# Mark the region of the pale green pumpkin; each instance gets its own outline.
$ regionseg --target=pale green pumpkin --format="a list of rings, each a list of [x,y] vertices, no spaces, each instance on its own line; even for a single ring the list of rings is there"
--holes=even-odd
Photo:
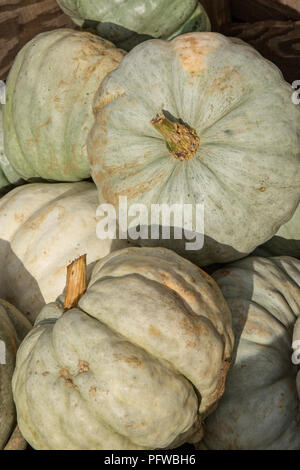
[[[139,43],[147,39],[156,38],[161,38],[169,40],[180,34],[193,31],[209,31],[211,27],[209,18],[201,4],[196,0],[93,0],[89,1],[83,0],[57,0],[57,2],[64,11],[73,18],[76,23],[82,26],[86,23],[89,26],[95,26],[100,36],[106,38],[125,50],[129,50]]]
[[[202,265],[235,260],[252,252],[256,247],[272,237],[282,225],[292,217],[300,199],[300,108],[291,102],[292,87],[285,82],[279,69],[242,41],[228,38],[216,33],[191,33],[177,37],[171,41],[153,40],[140,44],[125,57],[119,67],[104,80],[96,96],[94,104],[96,120],[89,137],[88,149],[93,179],[99,188],[99,201],[118,205],[121,197],[127,197],[129,209],[136,203],[143,203],[151,215],[151,204],[188,204],[194,209],[197,204],[204,204],[204,246],[201,250],[186,251],[185,241],[160,239],[140,240],[139,243],[166,246]],[[193,210],[192,231],[197,230],[195,209]],[[176,225],[183,228],[183,220]]]
[[[20,178],[18,174],[14,170],[11,166],[5,155],[4,148],[4,140],[3,123],[2,110],[2,106],[0,103],[0,194],[5,192],[9,189],[11,185],[21,183]]]
[[[298,207],[291,220],[282,226],[274,237],[263,245],[257,248],[255,255],[268,257],[271,256],[292,256],[300,259],[300,204]]]
[[[13,397],[11,383],[15,365],[17,349],[20,343],[31,328],[31,325],[21,312],[12,305],[0,298],[0,449],[4,448],[16,425],[16,412]]]
[[[235,346],[232,365],[228,374],[225,393],[216,411],[206,420],[204,441],[200,447],[212,449],[265,450],[300,450],[300,413],[299,409],[300,393],[299,352],[300,346],[300,261],[290,257],[280,257],[270,258],[250,257],[225,267],[213,275],[219,286],[231,310],[235,337]]]
[[[233,345],[230,311],[215,281],[193,264],[169,250],[158,248],[130,248],[115,252],[98,262],[95,266],[85,294],[79,300],[78,307],[65,312],[61,301],[44,306],[31,333],[26,337],[19,350],[13,381],[13,389],[20,429],[26,440],[36,449],[150,449],[175,447],[186,441],[194,442],[202,437],[202,420],[214,410],[223,393]]]
[[[38,178],[59,181],[75,181],[88,178],[90,174],[86,145],[86,139],[93,122],[92,102],[96,91],[103,78],[118,65],[124,55],[123,51],[118,50],[110,43],[92,34],[65,29],[60,29],[40,34],[24,46],[17,56],[8,77],[6,89],[6,103],[3,107],[5,154],[10,164],[21,177],[27,180]]]

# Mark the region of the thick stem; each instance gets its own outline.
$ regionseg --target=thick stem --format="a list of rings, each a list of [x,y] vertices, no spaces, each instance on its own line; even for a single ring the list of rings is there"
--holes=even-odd
[[[167,118],[164,113],[159,113],[155,118],[151,120],[151,123],[155,128],[164,138],[166,140],[167,146],[172,156],[182,161],[192,158],[197,152],[199,145],[199,138],[195,130],[185,124],[182,124],[178,122],[174,122]]]
[[[18,426],[16,426],[16,427],[8,442],[4,448],[4,450],[25,450],[27,447],[27,443],[23,437]]]
[[[67,274],[66,289],[64,307],[65,311],[72,309],[77,307],[80,297],[86,292],[87,286],[86,263],[86,255],[83,255],[70,264],[67,268]]]

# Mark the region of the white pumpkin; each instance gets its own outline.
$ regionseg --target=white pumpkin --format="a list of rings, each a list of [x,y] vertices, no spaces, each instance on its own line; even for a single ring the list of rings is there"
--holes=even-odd
[[[88,265],[111,252],[112,247],[119,248],[127,245],[126,241],[100,240],[96,234],[97,220],[96,216],[97,202],[97,192],[94,184],[90,182],[80,182],[78,183],[39,183],[29,184],[13,189],[0,200],[0,262],[2,267],[0,271],[0,297],[7,299],[22,311],[33,321],[45,303],[55,300],[62,291],[65,284],[66,267],[73,259],[87,252]]]
[[[167,249],[128,248],[112,253],[95,265],[86,293],[79,300],[78,307],[64,312],[63,304],[58,301],[43,307],[32,331],[26,338],[19,349],[13,381],[13,392],[18,414],[19,428],[26,439],[35,449],[151,449],[175,447],[186,441],[195,441],[202,436],[202,421],[216,406],[223,393],[227,371],[230,364],[233,341],[230,311],[215,281],[193,264]]]
[[[204,447],[210,449],[267,450],[300,450],[300,373],[299,369],[300,329],[300,261],[290,257],[261,258],[257,257],[251,257],[225,267],[212,276],[217,282],[231,310],[235,337],[235,346],[232,365],[227,377],[226,390],[217,410],[207,419],[205,428]],[[297,352],[293,354],[292,345]]]

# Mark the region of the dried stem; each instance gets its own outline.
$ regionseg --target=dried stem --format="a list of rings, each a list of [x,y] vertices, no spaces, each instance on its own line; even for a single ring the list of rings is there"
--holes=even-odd
[[[86,255],[83,255],[70,264],[67,268],[67,274],[66,289],[64,307],[65,311],[69,310],[73,308],[77,307],[80,297],[86,292],[87,286],[86,263]]]
[[[196,131],[187,125],[178,122],[174,122],[167,118],[164,113],[159,113],[155,118],[151,120],[151,123],[155,128],[164,138],[167,144],[167,146],[172,156],[182,161],[192,158],[196,153],[198,149],[200,141]]]

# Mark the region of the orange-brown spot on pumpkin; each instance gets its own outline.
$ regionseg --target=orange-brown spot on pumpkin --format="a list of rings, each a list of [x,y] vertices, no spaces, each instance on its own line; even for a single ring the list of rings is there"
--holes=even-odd
[[[149,330],[149,334],[152,336],[157,337],[161,335],[161,331],[156,327],[152,325],[150,325]]]
[[[218,39],[212,35],[202,33],[201,36],[191,33],[176,37],[172,42],[173,46],[184,69],[192,76],[202,74],[207,68],[207,57],[217,48],[220,43]]]
[[[123,354],[119,353],[118,353],[113,354],[113,355],[116,361],[123,361],[136,367],[142,367],[143,365],[142,361],[136,356],[127,356]]]
[[[78,374],[86,373],[89,372],[89,365],[86,361],[80,360],[79,359],[78,368],[79,366],[79,370]]]
[[[126,196],[129,200],[134,198],[139,195],[149,191],[158,183],[163,179],[167,172],[167,170],[161,170],[158,174],[151,179],[140,183],[116,193],[114,192],[109,183],[107,184],[103,183],[102,193],[105,200],[108,202],[117,206],[119,201],[119,196]]]
[[[36,128],[39,130],[49,125],[51,121],[51,120],[50,116],[47,121]]]
[[[89,390],[89,394],[90,398],[94,398],[96,396],[97,388],[96,386],[91,386]]]
[[[24,219],[25,217],[23,213],[20,214],[16,213],[15,212],[14,217],[15,221],[18,223],[22,224],[24,221]]]

